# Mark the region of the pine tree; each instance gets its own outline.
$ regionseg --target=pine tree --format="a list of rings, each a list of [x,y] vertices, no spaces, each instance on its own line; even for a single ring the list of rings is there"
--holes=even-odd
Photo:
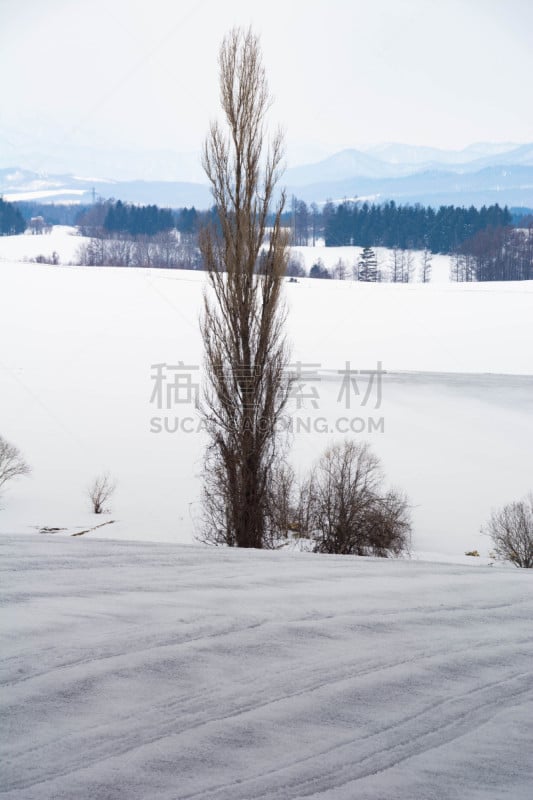
[[[22,215],[16,206],[5,201],[0,196],[0,235],[11,235],[23,233],[26,227],[25,221]]]
[[[359,281],[370,282],[376,282],[378,278],[377,259],[375,251],[369,247],[365,247],[362,252],[359,262],[359,268],[358,277]]]

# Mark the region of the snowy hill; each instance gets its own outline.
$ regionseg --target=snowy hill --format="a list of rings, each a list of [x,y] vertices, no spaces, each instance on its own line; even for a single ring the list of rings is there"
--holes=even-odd
[[[528,572],[502,567],[473,568],[417,562],[227,550],[144,543],[0,536],[4,643],[0,662],[3,693],[0,708],[4,728],[2,794],[5,800],[90,800],[94,798],[140,800],[294,800],[305,797],[326,800],[449,800],[529,800],[533,781],[531,720],[533,716],[532,586]]]
[[[291,404],[292,419],[312,426],[294,432],[291,459],[301,475],[328,443],[349,435],[372,442],[390,481],[410,495],[414,523],[413,558],[392,560],[315,555],[288,548],[281,552],[211,549],[191,544],[199,511],[200,474],[204,444],[193,400],[166,405],[155,400],[154,365],[181,365],[196,383],[200,377],[201,349],[198,324],[205,274],[195,272],[67,266],[82,238],[66,227],[45,235],[0,238],[0,389],[3,434],[21,449],[34,471],[3,494],[0,515],[0,597],[4,643],[0,657],[0,711],[5,732],[1,749],[4,800],[148,800],[355,800],[450,800],[529,800],[533,778],[531,762],[533,701],[531,624],[533,600],[530,572],[494,562],[479,528],[493,508],[530,490],[533,444],[532,283],[449,284],[449,259],[438,256],[430,284],[388,285],[306,279],[286,286],[293,363],[311,371],[319,403]],[[340,400],[345,364],[359,370],[383,368],[381,394]],[[110,514],[88,514],[87,486],[104,469],[119,481]],[[351,265],[360,248],[297,248],[308,267],[319,255],[331,266],[341,257]],[[56,250],[62,266],[31,263],[27,259]],[[481,558],[464,555],[476,548]]]
[[[0,238],[0,340],[5,343],[0,364],[1,433],[19,446],[34,470],[30,477],[12,485],[0,515],[0,531],[26,533],[42,527],[94,528],[95,518],[88,514],[86,488],[98,473],[108,469],[118,482],[111,523],[90,536],[191,542],[199,509],[200,475],[204,442],[192,401],[159,408],[153,393],[156,386],[153,364],[188,365],[192,382],[199,382],[202,350],[198,327],[204,275],[196,272],[110,268],[53,267],[13,260],[56,249],[68,263],[80,238],[57,228],[49,235]],[[299,361],[319,379],[305,388],[319,391],[318,409],[308,399],[300,410],[292,406],[303,426],[293,435],[292,458],[297,471],[303,474],[328,444],[350,433],[371,442],[392,484],[406,490],[413,505],[415,551],[442,552],[455,559],[474,548],[487,557],[491,544],[478,532],[492,509],[531,490],[533,362],[530,344],[533,313],[533,284],[451,284],[446,281],[449,260],[435,259],[434,280],[428,284],[367,285],[337,281],[304,280],[286,286],[293,365]],[[384,371],[380,408],[375,396],[363,407],[363,395],[353,397],[350,409],[340,392],[347,361],[352,369],[375,370],[380,361]],[[360,248],[308,248],[303,252],[308,268],[318,255],[334,263],[341,257],[350,265],[360,253]],[[369,428],[383,418],[384,430]],[[175,427],[176,417],[187,426]]]

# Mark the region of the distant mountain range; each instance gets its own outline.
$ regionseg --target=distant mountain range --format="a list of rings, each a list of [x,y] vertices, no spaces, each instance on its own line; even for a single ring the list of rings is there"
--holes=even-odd
[[[533,207],[533,144],[501,144],[479,143],[457,151],[397,144],[385,144],[363,150],[347,149],[318,162],[289,168],[283,178],[289,196],[293,194],[307,202],[322,203],[329,199],[336,201],[360,198],[379,202],[392,199],[398,202],[433,205],[448,204],[477,206],[497,202],[501,205]],[[7,200],[39,200],[47,202],[91,202],[94,195],[137,203],[152,203],[175,207],[185,206],[208,207],[212,201],[208,187],[201,183],[173,180],[113,180],[78,177],[64,174],[46,175],[19,168],[0,169],[0,191]]]
[[[6,200],[13,201],[33,200],[49,203],[91,203],[94,197],[107,199],[112,198],[139,204],[156,204],[167,207],[186,207],[208,208],[212,203],[211,195],[207,185],[185,181],[115,180],[95,178],[88,178],[70,175],[54,175],[38,173],[15,167],[0,170],[0,192]]]
[[[286,182],[295,186],[321,182],[335,181],[353,177],[376,178],[392,178],[412,175],[416,173],[443,170],[456,173],[475,172],[487,167],[497,167],[501,165],[533,166],[533,144],[519,145],[511,145],[505,150],[501,150],[499,146],[494,146],[494,152],[487,152],[488,146],[473,145],[462,151],[450,151],[404,145],[385,145],[365,151],[353,149],[344,150],[319,162],[289,169],[285,174]]]

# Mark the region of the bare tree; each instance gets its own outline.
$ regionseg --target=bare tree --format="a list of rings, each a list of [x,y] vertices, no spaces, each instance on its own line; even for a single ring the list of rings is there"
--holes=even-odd
[[[309,237],[309,210],[305,201],[300,200],[293,196],[291,203],[291,217],[292,239],[291,244],[298,246],[307,246]]]
[[[348,273],[348,269],[346,264],[340,257],[332,269],[332,277],[338,280],[346,280]]]
[[[402,275],[401,279],[403,283],[408,283],[412,282],[413,278],[414,270],[414,255],[411,249],[407,249],[402,251]]]
[[[11,444],[0,435],[0,493],[6,483],[18,477],[28,475],[31,471],[31,469],[22,456],[17,447]]]
[[[376,494],[373,504],[364,518],[363,535],[366,550],[376,556],[385,557],[392,555],[397,556],[409,552],[411,536],[411,521],[409,501],[405,494],[392,489],[383,494]]]
[[[296,482],[294,470],[289,465],[281,463],[273,472],[269,486],[267,520],[268,518],[269,543],[271,547],[284,543],[290,533],[296,533],[299,529],[299,517]]]
[[[317,238],[318,238],[320,217],[321,217],[320,210],[316,203],[312,203],[310,207],[311,211],[312,238],[312,246],[315,247]]]
[[[422,252],[420,270],[420,278],[421,282],[426,283],[431,280],[432,262],[432,254],[428,247],[425,247]]]
[[[98,476],[88,490],[88,495],[90,500],[93,513],[98,514],[109,512],[111,510],[105,507],[108,502],[111,498],[116,488],[116,484],[108,473],[104,473]]]
[[[287,266],[287,276],[292,277],[306,277],[305,263],[302,254],[297,252],[291,251]]]
[[[319,460],[303,488],[301,517],[309,527],[309,534],[316,542],[315,551],[328,553],[387,556],[408,551],[411,531],[408,500],[404,496],[394,491],[382,492],[383,476],[379,459],[372,453],[368,444],[348,440],[343,443],[330,447]]]
[[[496,553],[501,559],[510,561],[520,568],[533,568],[533,493],[530,493],[527,497],[520,501],[507,504],[501,509],[493,512],[485,528],[485,532],[491,537]]]
[[[389,267],[389,280],[392,282],[408,283],[413,280],[414,268],[414,256],[412,250],[393,247],[390,254]]]
[[[390,269],[389,274],[391,282],[402,282],[404,256],[403,251],[398,247],[393,247],[390,253]]]
[[[284,335],[285,312],[281,295],[288,259],[288,233],[280,226],[285,197],[283,191],[267,231],[267,218],[280,172],[282,156],[282,136],[279,132],[268,147],[265,143],[265,117],[270,101],[258,39],[252,32],[235,28],[224,38],[219,57],[221,103],[227,129],[213,122],[203,152],[203,164],[216,203],[217,223],[201,231],[200,246],[208,274],[201,328],[205,351],[206,381],[202,413],[210,440],[204,466],[204,541],[243,547],[269,547],[268,512],[272,478],[280,455],[278,422],[288,397],[288,350]]]

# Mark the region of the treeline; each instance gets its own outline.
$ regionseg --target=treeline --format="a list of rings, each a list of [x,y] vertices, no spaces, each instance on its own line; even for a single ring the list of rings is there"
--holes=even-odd
[[[111,200],[97,203],[82,212],[77,221],[80,232],[90,240],[79,248],[77,259],[79,264],[91,266],[105,266],[196,269],[201,269],[201,261],[196,234],[199,215],[195,209],[162,209],[154,205],[139,206]]]
[[[17,201],[14,203],[28,224],[31,218],[42,217],[44,221],[45,225],[52,226],[56,225],[75,226],[81,215],[91,210],[92,204],[79,204],[47,203],[33,200],[31,201]]]
[[[314,243],[317,237],[323,238],[326,246],[349,246],[398,248],[420,250],[427,248],[433,253],[451,254],[457,251],[461,244],[483,229],[509,226],[512,220],[510,211],[497,205],[465,208],[453,206],[442,206],[437,210],[419,205],[398,205],[393,201],[382,204],[359,203],[347,201],[336,205],[328,201],[321,210],[314,204],[309,207],[303,201],[293,200],[291,213],[286,215],[292,227],[294,244],[307,245]]]
[[[31,218],[41,216],[47,225],[63,225],[81,227],[88,236],[105,226],[109,232],[123,231],[133,235],[153,235],[154,228],[158,228],[155,233],[166,229],[170,217],[171,221],[170,228],[174,227],[183,232],[191,233],[197,229],[199,219],[203,214],[194,208],[160,209],[157,205],[137,206],[110,199],[88,204],[79,204],[46,203],[38,201],[18,201],[12,204],[28,223]]]
[[[313,263],[309,271],[309,278],[322,279],[350,280],[362,282],[379,282],[410,283],[416,281],[427,283],[431,280],[432,268],[432,253],[427,249],[418,252],[396,248],[390,249],[385,256],[370,247],[366,247],[350,262],[340,257],[330,269],[326,267],[320,258]],[[296,251],[292,251],[288,261],[287,274],[292,280],[307,276],[302,255]]]
[[[452,279],[459,281],[502,281],[533,280],[533,219],[526,230],[507,227],[489,227],[476,233],[473,237],[463,243],[453,257],[452,268]]]
[[[79,231],[90,240],[79,248],[77,260],[80,265],[105,266],[201,269],[202,265],[197,236],[199,225],[213,212],[198,212],[193,208],[185,208],[176,210],[162,209],[154,205],[139,206],[111,200],[97,203],[88,209],[84,209],[77,220]]]
[[[74,222],[83,234],[89,236],[96,235],[100,236],[122,234],[132,237],[143,236],[154,236],[162,232],[176,229],[182,233],[191,234],[197,231],[200,218],[202,214],[193,208],[176,209],[160,208],[156,205],[138,206],[120,201],[109,200],[99,202],[90,207],[81,209]]]
[[[20,211],[11,203],[4,201],[0,196],[0,235],[11,235],[23,233],[26,227],[26,223]]]
[[[465,242],[451,257],[450,279],[457,281],[510,281],[533,280],[533,223],[528,229],[517,229],[509,227],[487,228]],[[428,248],[418,251],[392,247],[384,254],[366,246],[357,258],[350,263],[340,258],[329,270],[319,258],[310,268],[309,278],[380,282],[409,283],[416,281],[426,283],[431,280],[433,255]],[[299,252],[292,251],[288,264],[288,275],[294,278],[306,276],[303,258]]]
[[[105,266],[180,269],[202,269],[202,262],[199,250],[194,239],[180,234],[175,229],[168,231],[163,231],[153,236],[143,236],[129,237],[121,233],[93,236],[78,249],[77,264],[89,266]]]
[[[283,222],[291,231],[292,245],[312,245],[323,240],[327,246],[360,246],[363,252],[352,264],[345,263],[340,259],[329,271],[319,259],[311,267],[309,277],[400,282],[431,280],[431,255],[438,252],[452,255],[451,279],[463,281],[533,280],[533,216],[521,214],[514,217],[515,228],[509,209],[495,205],[479,209],[443,206],[438,209],[416,205],[338,203],[328,203],[321,209],[293,198],[291,209],[285,213]],[[203,225],[218,223],[216,210],[198,211],[194,208],[162,209],[155,205],[138,206],[113,200],[100,201],[90,206],[47,206],[32,202],[13,204],[0,200],[0,234],[23,233],[29,219],[46,208],[60,224],[76,224],[82,234],[91,240],[79,248],[78,263],[87,265],[136,266],[194,269],[203,269],[197,234]],[[292,251],[286,274],[294,278],[306,275],[305,265],[297,252]],[[389,253],[384,262],[368,248],[388,247]]]
[[[109,205],[103,223],[104,230],[113,233],[127,233],[133,236],[141,235],[153,236],[163,231],[167,231],[175,227],[174,215],[170,209],[162,209],[155,205],[139,206],[123,203],[119,199],[117,202]]]

